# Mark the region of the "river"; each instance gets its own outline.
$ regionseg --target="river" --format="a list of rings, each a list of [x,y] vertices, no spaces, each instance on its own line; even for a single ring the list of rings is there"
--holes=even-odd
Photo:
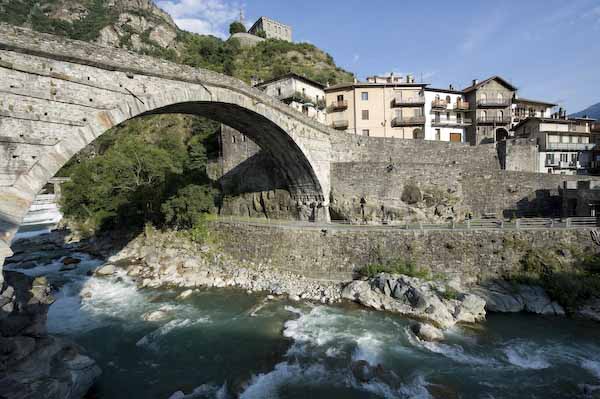
[[[132,280],[123,273],[108,277],[90,277],[87,272],[101,265],[100,261],[75,253],[82,261],[75,270],[60,272],[61,263],[57,262],[23,271],[31,275],[47,275],[55,290],[56,302],[49,308],[48,323],[50,333],[67,337],[83,346],[104,371],[89,397],[117,399],[146,398],[282,398],[564,398],[579,397],[583,386],[600,386],[600,330],[598,324],[561,318],[546,318],[528,315],[489,315],[486,323],[453,329],[443,343],[424,343],[416,339],[409,330],[410,321],[390,314],[362,309],[351,305],[333,307],[278,299],[266,300],[265,296],[228,289],[201,290],[185,300],[178,299],[178,290],[138,290]],[[144,316],[159,310],[168,316],[158,321],[146,321]]]

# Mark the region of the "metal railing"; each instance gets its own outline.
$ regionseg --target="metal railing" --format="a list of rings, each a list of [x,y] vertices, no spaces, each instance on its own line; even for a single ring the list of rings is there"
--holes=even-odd
[[[336,101],[332,103],[331,102],[330,109],[334,111],[339,110],[344,110],[348,108],[348,101],[346,100],[342,100],[340,101]]]
[[[480,99],[477,101],[477,105],[481,107],[505,107],[509,106],[511,100],[507,99],[491,98],[489,99]]]
[[[421,106],[425,104],[425,100],[424,96],[404,97],[400,96],[396,96],[393,101],[393,105],[397,107],[402,106]]]
[[[551,150],[565,150],[582,151],[586,151],[594,149],[597,145],[594,143],[546,143],[546,149]]]
[[[392,119],[391,124],[392,127],[408,126],[413,125],[421,125],[425,124],[425,116],[414,116],[410,117],[396,117]]]
[[[347,129],[349,126],[349,121],[347,120],[336,120],[338,121],[333,121],[331,125],[334,129]]]
[[[448,105],[449,105],[447,101],[439,99],[434,99],[431,104],[432,108],[442,109],[446,109]]]
[[[508,124],[512,121],[510,117],[493,117],[489,116],[491,117],[477,117],[477,122],[481,124],[488,123],[504,124]]]
[[[350,221],[346,220],[333,220],[329,223],[319,222],[304,222],[298,221],[236,216],[211,216],[212,221],[231,223],[239,223],[264,226],[275,226],[293,228],[306,228],[361,229],[432,230],[524,230],[547,229],[565,229],[594,228],[600,226],[600,219],[596,217],[545,218],[522,218],[509,220],[497,219],[476,219],[459,222],[451,221],[446,223],[432,224],[419,222],[405,223],[397,223],[385,220],[376,224]]]
[[[432,120],[432,126],[467,126],[472,124],[472,119],[468,118],[464,118],[462,119],[449,119],[451,120],[445,119],[436,119]]]

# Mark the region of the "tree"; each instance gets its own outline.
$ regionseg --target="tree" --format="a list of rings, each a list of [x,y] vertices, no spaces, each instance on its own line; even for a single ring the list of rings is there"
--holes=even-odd
[[[205,214],[209,213],[214,205],[216,191],[209,186],[189,185],[178,191],[176,195],[170,198],[162,206],[162,211],[165,216],[165,221],[171,226],[178,229],[189,229],[201,222],[202,218]]]
[[[247,32],[245,27],[242,23],[238,21],[234,21],[234,22],[230,24],[229,31],[231,35],[238,33],[245,33]]]

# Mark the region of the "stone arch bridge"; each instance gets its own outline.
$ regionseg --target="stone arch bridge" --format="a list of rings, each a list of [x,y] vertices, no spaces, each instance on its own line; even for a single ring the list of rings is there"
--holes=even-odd
[[[178,113],[202,115],[226,124],[245,133],[275,160],[288,182],[293,199],[320,209],[318,219],[327,219],[330,188],[330,163],[331,145],[329,136],[335,132],[236,79],[210,71],[198,69],[139,55],[125,50],[101,47],[89,43],[69,40],[0,23],[0,259],[10,254],[10,243],[36,194],[71,157],[113,126],[137,116],[166,113]]]

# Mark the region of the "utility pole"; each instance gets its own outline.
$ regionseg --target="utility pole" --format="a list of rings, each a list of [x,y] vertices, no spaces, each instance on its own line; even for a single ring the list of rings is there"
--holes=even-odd
[[[240,23],[244,24],[244,15],[243,8],[240,7],[240,14],[239,19],[240,17]]]

